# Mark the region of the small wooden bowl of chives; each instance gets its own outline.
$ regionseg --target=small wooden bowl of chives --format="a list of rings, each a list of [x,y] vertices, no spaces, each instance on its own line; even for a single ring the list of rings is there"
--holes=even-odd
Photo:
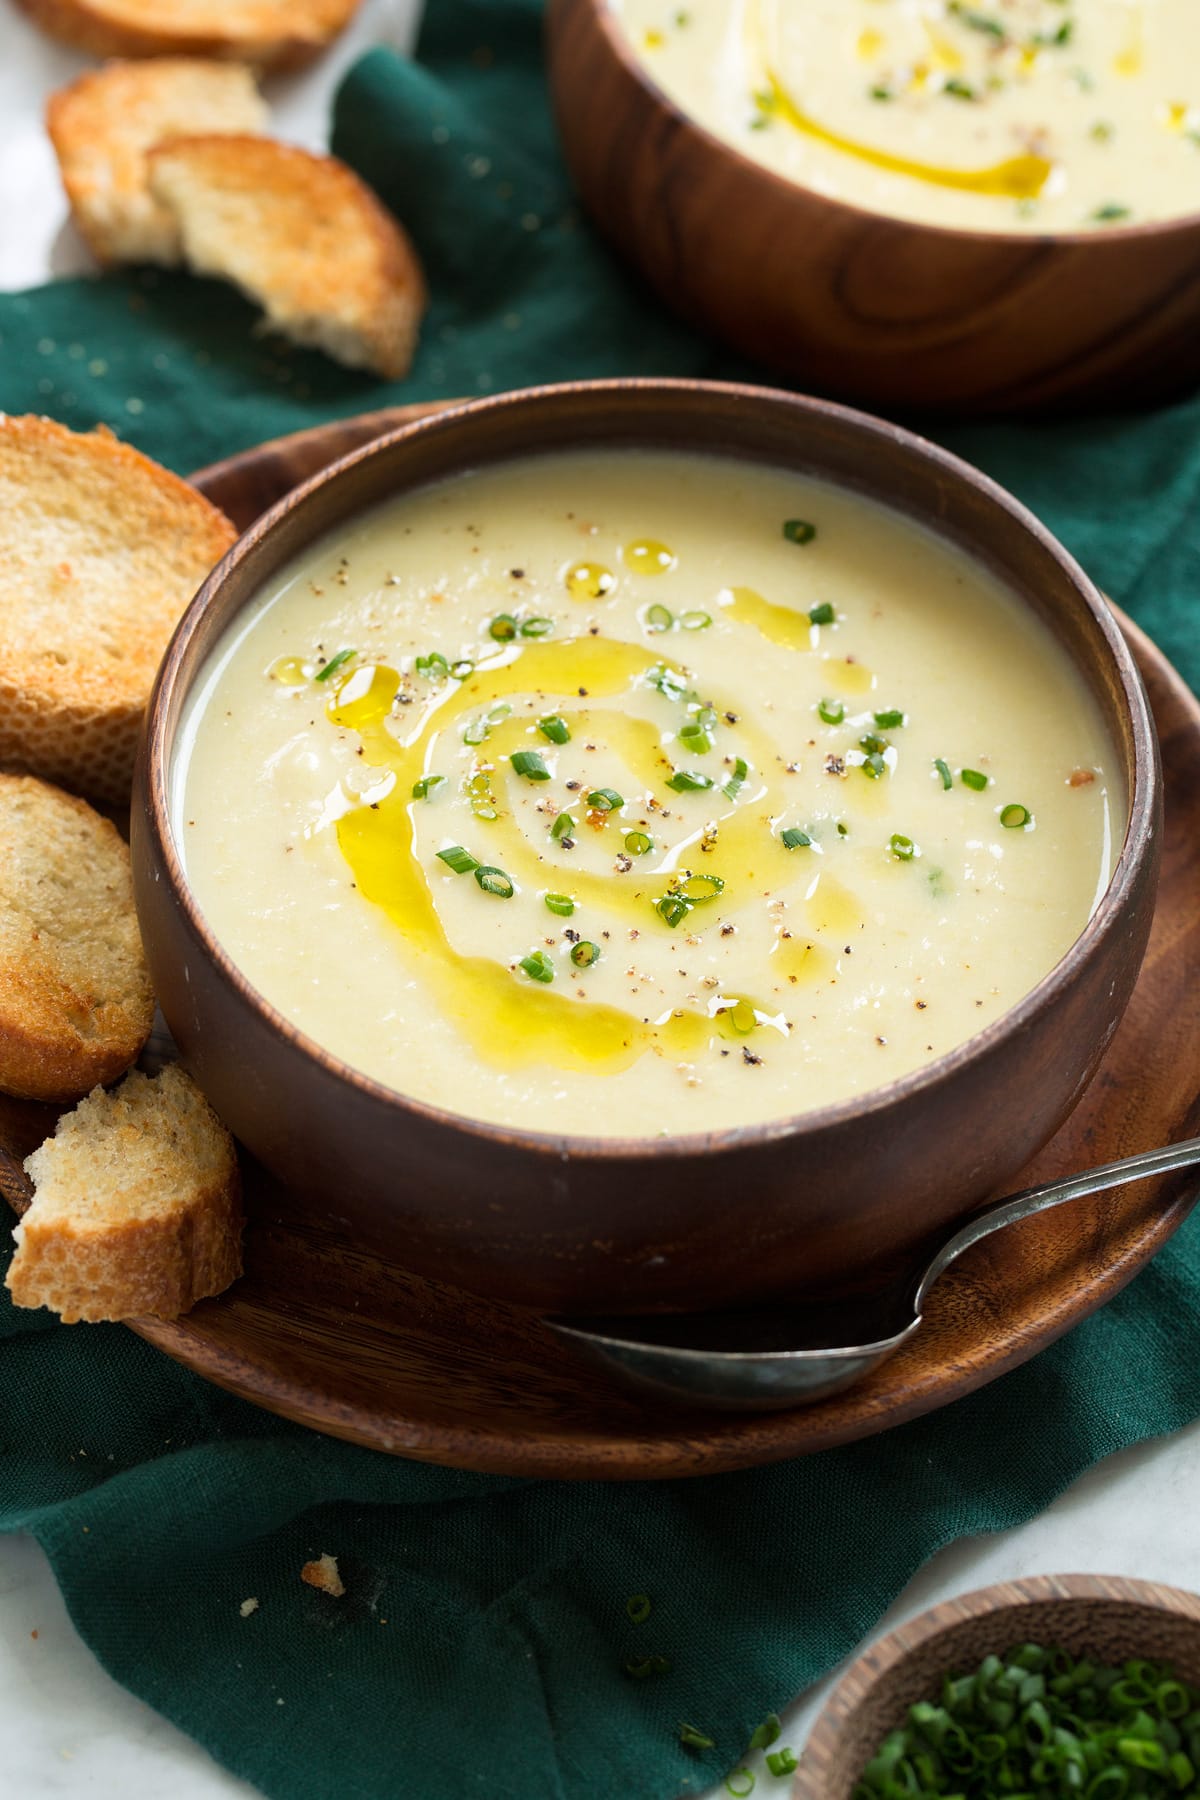
[[[866,1768],[890,1733],[906,1723],[910,1708],[924,1701],[940,1705],[946,1675],[972,1675],[989,1655],[1003,1656],[1015,1645],[1039,1644],[1103,1666],[1119,1667],[1132,1658],[1167,1664],[1180,1682],[1200,1686],[1200,1594],[1124,1577],[1066,1575],[1035,1577],[997,1584],[934,1606],[869,1647],[852,1665],[816,1719],[792,1792],[792,1800],[851,1800]]]

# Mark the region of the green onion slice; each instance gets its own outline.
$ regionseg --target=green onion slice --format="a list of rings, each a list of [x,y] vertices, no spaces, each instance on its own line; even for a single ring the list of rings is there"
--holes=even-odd
[[[778,1739],[781,1734],[781,1723],[778,1715],[772,1713],[756,1728],[749,1741],[748,1750],[766,1749]]]
[[[532,639],[543,637],[552,633],[554,626],[553,620],[547,616],[535,615],[521,622],[520,631],[521,636]]]
[[[475,747],[483,743],[490,733],[490,727],[485,717],[479,717],[468,722],[462,732],[463,742],[469,746]]]
[[[428,799],[431,793],[444,783],[446,778],[439,774],[429,774],[417,780],[412,786],[412,798],[417,799]]]
[[[465,658],[457,660],[450,665],[449,674],[458,681],[465,681],[474,671],[475,665],[472,659]]]
[[[691,910],[689,903],[677,893],[667,893],[656,904],[656,910],[671,929],[681,924]]]
[[[492,620],[488,629],[492,639],[498,642],[507,642],[516,637],[518,630],[518,622],[512,614],[502,613]]]
[[[799,545],[807,545],[815,538],[817,527],[809,521],[798,519],[791,519],[784,523],[782,529],[784,538],[790,542]]]
[[[561,745],[570,741],[570,730],[565,720],[560,715],[546,715],[538,720],[538,730],[550,741]]]
[[[599,960],[601,954],[599,946],[595,943],[587,940],[582,940],[573,946],[570,955],[572,963],[579,968],[589,968]]]
[[[845,717],[845,707],[842,701],[832,698],[825,698],[820,701],[817,708],[819,716],[824,722],[833,725],[841,724]]]
[[[542,984],[548,984],[554,980],[554,967],[548,956],[542,950],[536,950],[520,960],[519,966],[530,979]]]
[[[689,631],[701,630],[712,626],[712,616],[705,611],[693,610],[683,613],[680,617],[679,622],[682,628]]]
[[[948,763],[942,757],[934,760],[933,766],[940,777],[943,790],[951,790],[953,783],[953,777]]]
[[[1032,815],[1026,807],[1017,803],[1012,803],[1003,807],[999,815],[1001,825],[1007,829],[1017,829],[1022,828],[1032,822]]]
[[[712,749],[712,740],[707,730],[696,720],[683,726],[679,732],[679,741],[691,755],[704,755]]]
[[[511,753],[510,765],[514,773],[528,780],[538,782],[550,780],[550,773],[540,752],[533,750],[521,750]]]
[[[904,726],[906,717],[903,711],[899,709],[890,709],[881,711],[876,711],[873,716],[876,724],[883,729],[896,729]]]
[[[314,678],[318,682],[327,681],[334,673],[345,665],[357,652],[352,648],[344,648],[335,654],[317,673]]]
[[[882,755],[888,748],[888,741],[876,734],[868,733],[858,739],[859,747],[868,752]]]
[[[559,893],[547,893],[544,897],[545,904],[548,910],[557,916],[566,917],[571,917],[575,909],[575,902],[570,896]]]
[[[687,877],[673,888],[672,892],[682,898],[690,905],[702,904],[716,898],[724,891],[725,883],[723,879],[715,875],[701,874]]]
[[[963,784],[975,791],[984,791],[988,785],[988,775],[976,770],[963,768],[960,772],[960,779]]]
[[[569,812],[563,811],[557,815],[550,829],[552,838],[559,842],[571,835],[576,830],[576,820]]]
[[[889,843],[889,850],[894,857],[902,861],[911,861],[917,853],[917,848],[912,839],[902,834],[892,834]]]
[[[588,807],[596,811],[605,812],[618,811],[624,804],[623,797],[613,790],[608,788],[601,788],[590,791],[586,797]]]
[[[820,603],[809,609],[808,616],[811,624],[821,626],[832,624],[835,619],[835,610],[831,602]]]
[[[640,856],[648,853],[653,848],[653,840],[644,832],[635,830],[625,834],[624,841],[624,847],[631,855]]]
[[[744,758],[735,758],[733,772],[729,779],[723,784],[722,791],[730,801],[736,800],[737,796],[747,780],[749,767]]]
[[[646,629],[656,632],[662,632],[670,630],[674,622],[674,617],[670,610],[662,604],[657,603],[648,607],[645,617],[645,623]]]
[[[781,1750],[767,1753],[765,1761],[770,1773],[778,1779],[795,1772],[799,1765],[798,1760],[790,1748],[786,1747]]]
[[[784,830],[780,835],[780,842],[788,850],[811,847],[813,839],[804,831],[796,826]]]
[[[484,865],[474,868],[475,879],[483,891],[495,897],[510,898],[514,895],[514,885],[510,877],[502,870],[496,867]]]
[[[681,1722],[679,1730],[679,1742],[687,1747],[698,1749],[710,1749],[715,1748],[715,1741],[701,1732],[695,1727],[685,1722]]]
[[[437,857],[449,866],[457,875],[479,870],[480,864],[462,845],[453,845],[437,852]]]
[[[697,771],[677,770],[668,780],[666,785],[673,790],[679,792],[701,791],[709,789],[714,785],[712,777],[702,772]]]
[[[446,658],[439,652],[433,652],[426,655],[417,655],[415,665],[416,673],[434,678],[444,678],[450,674],[450,665]]]
[[[756,1784],[756,1778],[752,1770],[743,1766],[726,1777],[725,1785],[726,1791],[737,1800],[745,1800],[745,1797],[751,1794]]]
[[[637,1624],[643,1623],[649,1618],[652,1608],[650,1599],[647,1595],[640,1593],[627,1598],[626,1609],[627,1615],[632,1623]]]
[[[882,755],[877,752],[873,752],[866,757],[862,766],[864,775],[873,780],[881,779],[886,772],[886,764]]]

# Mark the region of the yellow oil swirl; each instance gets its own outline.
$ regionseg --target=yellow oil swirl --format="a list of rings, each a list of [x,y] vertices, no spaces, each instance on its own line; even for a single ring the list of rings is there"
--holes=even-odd
[[[1031,153],[1022,154],[981,169],[969,170],[935,165],[873,147],[823,125],[801,110],[775,73],[767,69],[768,111],[805,135],[878,168],[945,188],[1019,200],[1039,197],[1054,166],[1047,158]]]
[[[811,649],[813,629],[807,613],[769,601],[750,587],[739,586],[720,591],[717,602],[725,616],[737,623],[750,625],[770,641],[784,647],[800,650]]]

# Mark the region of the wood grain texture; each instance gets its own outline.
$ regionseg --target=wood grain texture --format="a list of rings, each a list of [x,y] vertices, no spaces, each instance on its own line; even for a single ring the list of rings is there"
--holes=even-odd
[[[943,1676],[949,1671],[971,1672],[989,1653],[1002,1654],[1016,1643],[1033,1642],[1112,1666],[1134,1657],[1169,1662],[1182,1679],[1200,1685],[1200,1594],[1122,1577],[1065,1575],[1035,1577],[991,1586],[935,1606],[869,1647],[849,1669],[816,1720],[791,1792],[793,1800],[850,1800],[857,1779],[888,1733],[905,1722],[908,1708],[918,1700],[939,1700]]]
[[[599,1382],[528,1311],[464,1294],[382,1263],[317,1222],[299,1223],[284,1191],[247,1166],[246,1276],[236,1287],[173,1324],[142,1322],[138,1334],[207,1378],[269,1409],[322,1431],[395,1454],[489,1472],[568,1478],[642,1479],[710,1474],[755,1465],[852,1441],[945,1405],[1027,1359],[1119,1291],[1181,1224],[1193,1205],[1194,1175],[1147,1182],[1043,1215],[976,1247],[938,1285],[915,1343],[860,1387],[807,1409],[765,1416],[686,1414],[658,1409]],[[1021,1187],[1200,1131],[1195,1060],[1200,1004],[1200,705],[1145,637],[1125,624],[1156,715],[1167,783],[1163,879],[1151,942],[1133,1001],[1087,1093],[1066,1126],[1013,1184]],[[265,503],[329,458],[312,433],[266,447],[261,467],[245,457],[205,473],[202,484],[235,518]],[[52,1110],[0,1098],[0,1192],[19,1212],[29,1197],[20,1162],[54,1127]],[[334,427],[342,450],[402,421],[379,415]]]
[[[549,67],[558,128],[581,199],[601,229],[676,311],[754,359],[819,392],[857,399],[886,412],[905,408],[967,415],[1138,403],[1181,391],[1200,375],[1200,213],[1176,222],[1050,237],[941,229],[863,211],[776,176],[692,122],[642,73],[606,0],[551,0],[546,24]]]

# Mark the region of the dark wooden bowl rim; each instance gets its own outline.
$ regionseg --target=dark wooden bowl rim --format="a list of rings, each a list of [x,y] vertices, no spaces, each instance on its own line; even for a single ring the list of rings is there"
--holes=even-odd
[[[482,1139],[542,1151],[560,1148],[581,1159],[645,1162],[718,1151],[823,1129],[893,1106],[989,1051],[999,1039],[1020,1032],[1067,987],[1098,941],[1123,925],[1124,908],[1152,835],[1159,784],[1154,727],[1137,667],[1106,602],[1082,569],[1032,513],[985,474],[919,435],[845,405],[759,386],[666,378],[631,378],[542,386],[456,404],[376,438],[317,472],[260,515],[212,571],[181,618],[158,673],[148,708],[143,744],[150,828],[161,845],[164,866],[175,896],[206,952],[244,1001],[280,1036],[340,1080],[393,1107]],[[285,519],[333,479],[401,441],[455,429],[460,421],[538,400],[562,400],[597,390],[612,395],[702,393],[735,395],[751,407],[758,401],[782,402],[804,415],[830,418],[894,443],[937,465],[948,484],[969,485],[1007,512],[1015,528],[1034,536],[1065,572],[1106,642],[1119,676],[1132,731],[1134,779],[1123,842],[1109,885],[1084,929],[1058,963],[1015,1005],[975,1035],[925,1066],[849,1100],[758,1124],[658,1138],[605,1138],[523,1129],[487,1122],[415,1099],[348,1065],[301,1031],[256,990],[216,940],[197,904],[177,850],[167,795],[174,738],[167,735],[166,716],[184,657],[208,605],[227,577]],[[537,453],[532,444],[499,458],[506,463]]]

